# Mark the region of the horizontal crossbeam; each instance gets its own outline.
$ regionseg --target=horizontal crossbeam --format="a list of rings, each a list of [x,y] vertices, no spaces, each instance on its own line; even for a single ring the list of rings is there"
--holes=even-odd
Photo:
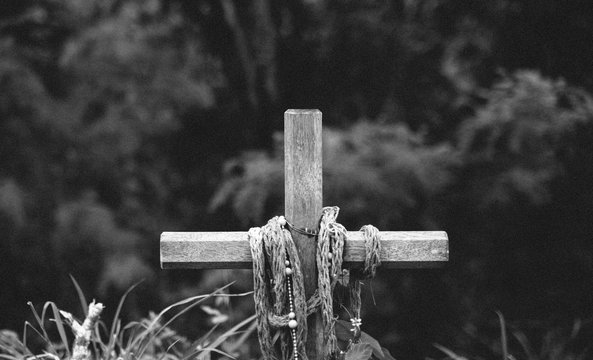
[[[252,258],[246,232],[162,232],[161,237],[160,251],[161,257],[161,265],[163,269],[182,268],[202,269],[223,268],[252,268]],[[382,249],[380,255],[382,267],[397,268],[439,267],[448,261],[448,238],[446,232],[440,231],[385,231],[380,233]],[[344,246],[343,258],[345,267],[356,267],[363,265],[365,254],[363,233],[356,231],[348,232],[348,239]]]

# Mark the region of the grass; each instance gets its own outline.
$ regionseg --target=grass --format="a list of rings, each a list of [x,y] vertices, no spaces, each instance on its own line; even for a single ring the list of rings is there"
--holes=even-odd
[[[39,313],[29,302],[35,323],[25,322],[22,339],[14,331],[0,330],[0,358],[5,360],[58,359],[78,359],[76,345],[88,344],[87,358],[106,360],[183,360],[190,359],[209,360],[212,354],[216,353],[231,359],[235,359],[239,348],[245,343],[256,327],[255,316],[251,316],[225,331],[218,330],[220,324],[215,324],[205,335],[194,341],[190,341],[177,333],[169,326],[179,317],[200,305],[204,305],[207,300],[217,297],[230,297],[245,296],[252,293],[234,294],[223,293],[231,284],[222,287],[209,294],[194,296],[172,304],[157,314],[152,313],[144,319],[123,324],[120,318],[122,307],[128,295],[137,285],[133,286],[121,297],[110,327],[103,321],[89,322],[88,309],[101,304],[88,304],[77,282],[72,278],[87,322],[80,323],[69,313],[62,310],[53,302],[46,302]],[[90,323],[89,340],[85,343],[80,336],[80,329]],[[42,344],[43,351],[30,350],[37,347],[29,343],[31,338]],[[209,307],[204,307],[209,312],[216,311]]]
[[[109,327],[104,321],[89,322],[89,309],[95,309],[101,304],[88,303],[76,281],[72,278],[86,322],[79,322],[69,313],[62,310],[53,302],[46,302],[39,312],[29,303],[35,322],[25,322],[21,339],[14,331],[0,330],[0,360],[66,359],[73,360],[185,360],[189,359],[210,360],[212,356],[225,359],[245,358],[239,349],[243,347],[249,349],[249,339],[256,329],[255,316],[251,316],[226,330],[218,329],[227,317],[218,310],[206,305],[206,301],[218,297],[240,297],[253,293],[225,294],[230,284],[217,289],[210,294],[194,296],[172,304],[158,313],[151,313],[144,319],[123,324],[121,318],[121,311],[127,297],[137,284],[128,289],[121,298]],[[498,339],[475,338],[489,354],[465,355],[439,344],[433,344],[445,357],[440,359],[462,360],[475,359],[528,360],[584,360],[592,357],[589,339],[592,331],[590,322],[575,321],[571,329],[551,329],[539,331],[536,342],[531,342],[525,332],[515,326],[508,325],[501,312],[496,312],[499,330]],[[208,314],[219,320],[199,339],[191,341],[175,332],[170,326],[180,317],[198,306]],[[81,328],[90,323],[87,340],[81,339]],[[81,343],[85,351],[81,352]]]
[[[480,343],[490,349],[490,354],[478,356],[463,355],[439,344],[433,344],[439,351],[446,355],[445,360],[489,359],[516,360],[583,360],[590,359],[592,346],[589,336],[591,331],[583,331],[584,323],[577,319],[570,330],[556,328],[544,330],[538,338],[537,343],[531,342],[525,332],[514,326],[509,326],[501,312],[497,311],[496,314],[498,318],[500,332],[499,339],[494,341],[479,339]]]

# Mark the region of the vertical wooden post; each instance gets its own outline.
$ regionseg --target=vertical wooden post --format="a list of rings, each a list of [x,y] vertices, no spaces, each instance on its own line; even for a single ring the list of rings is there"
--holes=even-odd
[[[285,217],[296,226],[316,229],[321,215],[322,203],[322,115],[319,110],[300,110],[290,109],[285,112],[284,124],[285,186]],[[308,300],[317,288],[316,243],[313,238],[292,231],[293,238],[298,251],[304,277],[305,295]],[[306,347],[308,359],[323,359],[323,326],[320,312],[319,311],[308,318],[308,335]]]

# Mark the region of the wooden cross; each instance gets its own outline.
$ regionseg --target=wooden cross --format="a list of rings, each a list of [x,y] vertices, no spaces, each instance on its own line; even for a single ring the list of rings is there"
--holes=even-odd
[[[285,195],[285,217],[298,227],[315,228],[319,222],[322,206],[322,116],[320,110],[287,110],[284,115]],[[195,269],[216,268],[252,268],[252,259],[246,230],[241,232],[162,232],[160,247],[161,265],[163,269],[177,268],[191,268]],[[444,231],[421,231],[415,232],[381,231],[381,267],[400,268],[434,267],[441,265],[448,260],[448,237]],[[301,260],[306,297],[310,297],[317,287],[317,273],[315,259],[316,244],[307,236],[291,231]],[[364,239],[361,231],[348,232],[343,252],[344,267],[363,265],[365,256]],[[308,339],[306,349],[309,359],[321,359],[323,339],[321,315],[319,311],[308,319]]]

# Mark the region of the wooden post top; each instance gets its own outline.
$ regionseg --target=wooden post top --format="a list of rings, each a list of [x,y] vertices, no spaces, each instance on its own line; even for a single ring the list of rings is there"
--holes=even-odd
[[[321,111],[317,109],[289,109],[285,111],[285,115],[286,113],[291,114],[310,114],[317,113],[321,114]]]

